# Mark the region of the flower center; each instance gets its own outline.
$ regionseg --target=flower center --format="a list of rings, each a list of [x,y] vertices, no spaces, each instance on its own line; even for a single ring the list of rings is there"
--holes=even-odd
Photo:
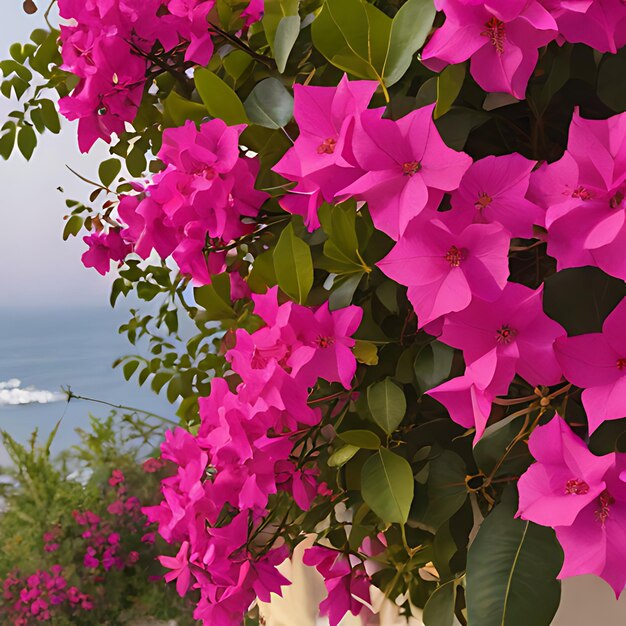
[[[598,522],[604,527],[605,524],[610,515],[611,506],[615,503],[615,500],[606,489],[599,495],[599,502],[600,508],[595,511],[595,517]]]
[[[574,198],[580,199],[584,201],[591,199],[593,196],[592,192],[588,190],[583,186],[579,186],[575,189],[574,189],[571,195]]]
[[[513,329],[508,325],[504,325],[496,332],[496,340],[498,344],[510,344],[514,340],[517,335],[517,330]]]
[[[491,204],[493,200],[491,196],[484,192],[478,194],[478,199],[475,203],[475,208],[480,211],[484,209]]]
[[[106,106],[102,105],[97,109],[97,113],[99,116],[103,116],[107,114],[108,112],[108,110]]]
[[[620,208],[620,207],[624,200],[625,195],[623,191],[621,190],[617,192],[616,192],[614,196],[610,199],[609,204],[610,208],[615,209]]]
[[[418,161],[412,161],[410,162],[405,162],[402,166],[403,174],[407,176],[412,176],[421,170],[421,163]]]
[[[315,342],[317,346],[323,349],[325,349],[335,344],[335,337],[318,336]]]
[[[444,257],[451,267],[459,267],[465,256],[462,250],[461,250],[454,245],[453,244],[447,252]]]
[[[619,358],[616,363],[618,369],[620,370],[624,370],[626,367],[626,358]]]
[[[488,37],[490,41],[495,48],[498,54],[502,54],[504,51],[504,46],[506,37],[505,34],[505,24],[494,16],[485,23],[485,30],[480,34],[483,36]]]
[[[585,481],[578,479],[571,479],[567,481],[565,488],[565,493],[573,495],[586,495],[589,491],[589,485]]]
[[[335,147],[337,142],[335,138],[329,137],[320,144],[317,149],[318,154],[334,154]]]

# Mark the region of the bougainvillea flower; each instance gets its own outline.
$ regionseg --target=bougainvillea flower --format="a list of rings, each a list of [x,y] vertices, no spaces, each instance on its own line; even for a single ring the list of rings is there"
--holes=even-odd
[[[588,265],[595,265],[612,275],[626,280],[626,257],[622,254],[626,241],[626,113],[614,116],[606,120],[585,120],[575,111],[570,128],[567,152],[558,162],[541,167],[531,178],[531,197],[547,208],[546,225],[548,232],[548,253],[556,258],[558,269]]]
[[[518,515],[541,525],[554,527],[565,556],[563,566],[559,574],[560,579],[587,574],[595,574],[605,579],[619,596],[626,585],[626,571],[623,566],[626,556],[626,544],[623,539],[626,532],[626,484],[622,479],[626,465],[624,455],[609,454],[601,457],[592,455],[558,415],[548,424],[535,430],[530,439],[530,451],[537,460],[520,479],[518,486],[520,494],[520,507]]]
[[[430,68],[439,71],[448,64],[457,64],[471,58],[470,71],[475,80],[485,91],[511,93],[515,98],[523,99],[529,79],[537,63],[539,48],[544,46],[556,37],[557,26],[553,17],[535,0],[510,2],[506,1],[480,2],[467,2],[463,0],[438,0],[435,5],[446,14],[446,19],[442,27],[437,29],[423,51],[422,58]]]
[[[176,579],[176,590],[181,597],[185,595],[191,583],[191,575],[188,558],[189,542],[184,541],[175,557],[163,556],[158,557],[162,566],[170,570],[164,577],[166,582],[170,582]]]
[[[303,559],[304,565],[315,566],[323,577],[328,594],[327,598],[320,603],[320,614],[328,616],[330,626],[337,626],[345,615],[349,612],[356,616],[360,615],[364,610],[368,611],[367,607],[370,603],[370,587],[371,583],[363,565],[359,562],[352,564],[346,555],[337,550],[320,546],[313,546],[305,551]]]
[[[614,464],[615,454],[599,457],[592,454],[582,440],[574,434],[566,423],[560,416],[556,415],[549,423],[534,430],[529,440],[529,450],[536,462],[523,474],[518,483],[519,496],[519,516],[545,526],[568,526],[572,524],[581,510],[598,498],[606,487],[603,477],[608,469]]]
[[[338,190],[350,184],[364,173],[356,165],[352,156],[351,143],[350,139],[355,117],[365,110],[378,86],[377,81],[349,81],[345,75],[336,87],[327,87],[294,85],[294,117],[299,126],[300,134],[293,146],[274,167],[273,170],[291,180],[302,181],[305,186],[318,185],[326,201],[332,201]],[[381,111],[374,114],[380,116]]]
[[[509,236],[499,224],[472,224],[463,229],[450,230],[446,213],[434,213],[431,220],[416,219],[412,221],[389,254],[376,265],[393,280],[408,287],[408,297],[417,313],[419,328],[444,314],[465,309],[475,296],[489,301],[496,299],[506,285],[509,274],[508,263]]]
[[[475,428],[474,442],[478,441],[483,434],[490,416],[493,400],[497,394],[488,387],[484,389],[480,388],[473,379],[470,368],[465,374],[445,382],[425,393],[445,406],[452,420],[465,428]]]
[[[474,381],[483,389],[495,384],[496,393],[506,392],[515,372],[532,385],[552,385],[558,383],[562,376],[561,368],[555,356],[553,345],[556,338],[566,335],[565,330],[542,311],[542,287],[534,290],[517,283],[508,283],[500,296],[492,302],[476,299],[463,311],[446,315],[440,340],[463,351],[466,363],[472,366]]]
[[[455,214],[460,218],[479,223],[499,223],[507,229],[512,237],[529,238],[533,236],[533,225],[543,225],[545,221],[545,211],[525,197],[529,187],[531,173],[536,163],[517,154],[500,156],[489,156],[474,162],[463,177],[458,189],[451,193],[451,204]]]
[[[467,154],[453,150],[444,143],[432,119],[434,104],[413,111],[397,121],[381,118],[379,112],[372,110],[365,111],[357,120],[352,143],[355,159],[359,165],[366,173],[353,184],[338,192],[341,197],[355,196],[367,202],[375,226],[397,241],[410,221],[428,207],[436,209],[443,196],[443,192],[455,189],[472,162]]]
[[[96,232],[90,235],[83,237],[83,241],[87,244],[88,250],[82,255],[81,260],[85,267],[92,267],[101,274],[104,275],[110,270],[111,261],[123,261],[132,249],[130,245],[124,241],[118,229],[112,229],[108,233],[100,232]]]
[[[593,333],[559,338],[555,345],[556,355],[562,367],[565,378],[577,386],[583,388],[582,401],[587,414],[590,432],[594,431],[604,421],[626,417],[626,299],[623,299],[605,320],[602,333]]]

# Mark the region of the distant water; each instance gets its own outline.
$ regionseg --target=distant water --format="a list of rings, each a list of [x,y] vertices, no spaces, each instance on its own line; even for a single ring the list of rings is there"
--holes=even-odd
[[[88,426],[88,413],[105,418],[109,413],[109,408],[103,405],[76,400],[67,403],[60,389],[68,386],[77,394],[146,410],[171,418],[175,410],[164,397],[158,396],[147,387],[139,388],[135,382],[125,382],[120,368],[112,369],[112,362],[120,356],[138,352],[116,329],[127,319],[125,312],[106,308],[81,309],[73,308],[66,311],[54,310],[0,310],[0,427],[23,443],[36,427],[44,438],[62,416],[62,422],[52,450],[58,451],[79,441],[73,429]],[[6,452],[0,449],[0,463],[6,462]]]

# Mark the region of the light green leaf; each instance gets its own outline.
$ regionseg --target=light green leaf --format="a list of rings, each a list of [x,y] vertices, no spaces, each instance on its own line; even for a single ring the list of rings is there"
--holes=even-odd
[[[436,119],[442,116],[449,111],[461,90],[465,78],[466,70],[466,66],[463,62],[462,64],[450,65],[445,68],[438,77],[437,82],[437,103],[435,108],[434,117]]]
[[[310,248],[306,243],[296,236],[291,222],[282,232],[273,254],[275,271],[278,284],[282,291],[295,301],[301,304],[305,303],[313,283],[313,266]]]
[[[477,535],[469,550],[467,568],[466,598],[469,624],[484,626],[550,626],[560,602],[560,583],[556,578],[562,564],[563,556],[553,530],[514,517],[517,509],[514,498],[506,499],[496,506],[483,522]]]
[[[403,390],[388,378],[383,381],[370,386],[367,391],[367,398],[370,411],[375,422],[389,435],[395,431],[403,419],[406,412],[407,405],[405,396]]]
[[[121,170],[121,164],[119,160],[115,158],[111,158],[102,162],[99,167],[98,172],[100,180],[105,187],[109,187]]]
[[[404,524],[407,520],[414,494],[414,480],[411,467],[405,459],[385,448],[381,448],[364,463],[361,475],[361,484],[362,496],[367,505],[385,522]]]
[[[194,296],[195,302],[205,310],[200,311],[198,315],[201,321],[230,319],[235,317],[235,313],[231,306],[230,297],[230,280],[228,274],[224,273],[219,275],[213,276],[211,284],[200,287],[194,289]]]
[[[364,449],[377,450],[380,448],[381,444],[380,438],[373,432],[365,429],[357,429],[338,433],[337,435],[344,443]]]
[[[199,124],[203,119],[207,117],[207,110],[203,104],[191,101],[184,98],[175,91],[171,91],[167,98],[163,101],[164,113],[164,122],[168,127],[175,126],[182,126],[188,120],[192,120]]]
[[[358,362],[370,366],[374,366],[378,364],[379,360],[377,346],[371,342],[360,340],[356,340],[353,352]]]
[[[361,449],[356,446],[349,445],[345,445],[334,452],[329,458],[327,463],[329,467],[340,467],[344,465]]]
[[[229,125],[244,124],[249,122],[245,109],[241,101],[235,92],[220,78],[212,72],[204,68],[196,68],[194,75],[194,79],[197,91],[207,110],[212,117],[221,119]]]
[[[293,97],[279,79],[271,77],[264,80],[256,85],[244,103],[246,113],[251,122],[267,128],[274,129],[282,128],[287,125],[292,118],[294,102]]]

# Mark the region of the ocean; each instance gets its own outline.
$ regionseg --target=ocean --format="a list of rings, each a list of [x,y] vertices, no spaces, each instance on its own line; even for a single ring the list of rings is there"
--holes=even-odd
[[[172,418],[175,410],[163,396],[156,396],[147,385],[141,389],[136,382],[124,380],[121,369],[112,369],[112,363],[120,356],[140,352],[128,342],[125,336],[118,334],[118,326],[127,319],[126,311],[102,308],[41,309],[7,309],[0,311],[0,427],[20,442],[25,442],[36,427],[44,439],[62,417],[62,421],[53,445],[53,452],[57,452],[77,442],[76,427],[88,427],[90,413],[98,417],[106,417],[111,409],[101,404],[77,400],[67,403],[61,387],[70,387],[75,394],[141,409]],[[0,448],[0,465],[7,462],[6,450]]]

